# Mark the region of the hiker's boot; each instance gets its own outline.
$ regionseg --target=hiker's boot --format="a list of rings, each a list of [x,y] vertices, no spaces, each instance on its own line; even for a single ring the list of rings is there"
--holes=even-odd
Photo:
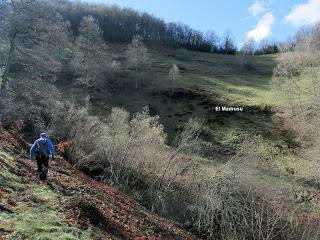
[[[42,182],[43,181],[45,180],[45,176],[43,172],[39,174],[39,178]]]
[[[41,180],[47,180],[47,178],[48,168],[43,168],[42,172],[40,176],[41,176],[40,179]]]

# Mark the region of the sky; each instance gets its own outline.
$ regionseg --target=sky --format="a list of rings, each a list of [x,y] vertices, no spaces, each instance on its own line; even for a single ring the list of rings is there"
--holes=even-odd
[[[102,0],[85,0],[89,2],[111,4],[116,4],[122,7],[130,7],[139,11],[145,11],[168,22],[180,22],[186,24],[195,29],[205,32],[208,30],[213,30],[220,36],[227,30],[231,31],[236,42],[239,45],[247,39],[252,37],[257,43],[266,38],[271,40],[280,41],[285,40],[303,25],[312,24],[320,20],[320,0],[196,0]]]

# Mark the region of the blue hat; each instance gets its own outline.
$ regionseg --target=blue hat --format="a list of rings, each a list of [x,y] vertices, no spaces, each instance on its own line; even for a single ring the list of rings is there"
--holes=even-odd
[[[47,136],[47,134],[43,132],[43,133],[40,134],[40,138],[46,138]]]

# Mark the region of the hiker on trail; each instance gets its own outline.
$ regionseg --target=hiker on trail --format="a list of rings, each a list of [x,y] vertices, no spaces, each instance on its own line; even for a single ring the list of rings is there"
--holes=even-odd
[[[46,133],[40,133],[40,138],[35,141],[32,146],[30,150],[30,159],[31,159],[35,156],[37,163],[38,171],[40,180],[46,180],[47,178],[48,169],[49,165],[49,158],[54,159],[54,147],[50,139],[48,138],[47,137]]]

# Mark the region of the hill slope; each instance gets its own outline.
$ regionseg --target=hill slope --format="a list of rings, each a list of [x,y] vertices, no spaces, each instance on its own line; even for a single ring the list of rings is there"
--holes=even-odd
[[[267,191],[277,196],[280,192],[281,197],[302,208],[314,211],[318,213],[319,203],[318,197],[314,197],[315,187],[319,181],[318,159],[312,159],[302,154],[303,148],[297,140],[297,134],[288,122],[288,116],[285,112],[286,107],[283,94],[272,81],[274,68],[281,60],[281,55],[247,56],[245,67],[240,67],[239,56],[211,54],[191,51],[183,51],[168,49],[150,49],[151,59],[151,69],[137,76],[133,72],[127,69],[124,62],[118,71],[106,75],[101,84],[90,88],[77,84],[77,80],[63,75],[57,85],[65,97],[80,104],[84,105],[86,95],[90,97],[90,113],[99,117],[103,120],[107,118],[113,106],[119,106],[132,113],[140,111],[146,106],[150,105],[159,116],[167,134],[170,142],[183,127],[184,123],[192,117],[204,120],[205,127],[201,136],[201,158],[196,159],[205,170],[214,172],[216,168],[227,162],[244,140],[249,139],[254,135],[262,136],[256,166],[252,164],[247,172],[251,175],[251,182],[259,182],[260,186],[264,185]],[[181,75],[173,96],[170,95],[170,80],[168,83],[168,72],[172,64],[178,64]],[[110,44],[109,54],[114,59],[125,59],[125,53],[126,45]],[[244,108],[243,112],[224,112],[215,110],[215,106],[239,106]],[[139,90],[134,89],[134,82],[135,77],[139,78]]]
[[[0,239],[47,239],[197,239],[194,236],[177,227],[174,223],[152,214],[129,197],[112,187],[96,182],[72,166],[66,161],[59,157],[52,162],[49,180],[44,183],[36,179],[35,163],[29,160],[23,152],[23,145],[28,146],[21,139],[14,139],[10,133],[0,129],[0,234]]]
[[[151,105],[155,113],[160,116],[160,121],[164,126],[170,140],[174,138],[179,128],[192,117],[205,120],[209,136],[205,147],[209,152],[213,148],[212,144],[217,144],[229,149],[226,143],[237,141],[252,132],[264,132],[269,139],[270,132],[274,132],[275,138],[280,139],[284,138],[279,132],[277,125],[272,118],[274,112],[270,110],[273,106],[277,106],[279,100],[275,96],[271,86],[271,81],[273,69],[276,64],[277,56],[248,56],[246,67],[242,68],[237,56],[204,53],[191,51],[183,51],[168,49],[150,49],[151,60],[151,68],[137,75],[132,71],[128,70],[124,61],[126,45],[116,44],[110,44],[110,47],[106,53],[113,59],[119,59],[123,61],[120,70],[106,74],[99,84],[94,87],[81,86],[77,81],[77,77],[67,72],[61,75],[57,85],[65,98],[84,106],[86,96],[90,97],[90,113],[103,118],[107,117],[112,107],[117,106],[121,107],[133,114],[140,111],[146,106]],[[174,96],[171,95],[171,83],[168,76],[169,70],[172,64],[177,64],[180,70],[181,78],[177,81]],[[216,112],[215,106],[225,106],[244,107],[244,112],[234,113]],[[139,89],[134,89],[134,81],[137,77],[139,82]],[[207,154],[206,157],[213,158],[215,154]],[[219,156],[219,161],[224,157]]]

